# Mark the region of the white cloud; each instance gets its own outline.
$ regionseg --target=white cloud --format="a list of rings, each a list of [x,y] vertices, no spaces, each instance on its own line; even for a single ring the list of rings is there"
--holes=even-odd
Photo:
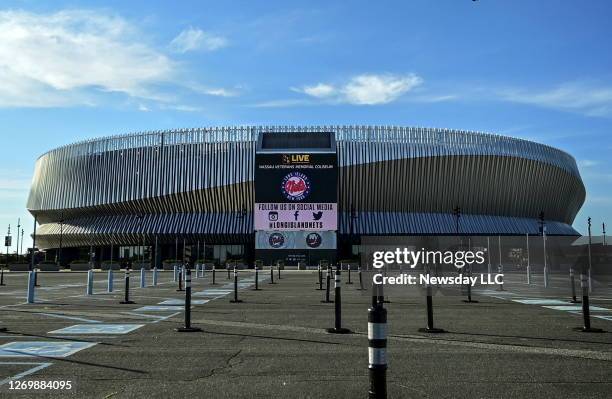
[[[612,117],[612,87],[599,86],[592,83],[578,82],[564,83],[552,89],[543,90],[507,89],[498,91],[503,100],[539,106],[549,108],[575,112],[589,116]]]
[[[138,33],[129,22],[120,17],[99,12],[80,10],[71,10],[48,14],[37,14],[24,11],[0,11],[0,107],[39,107],[81,105],[95,105],[100,92],[119,92],[134,97],[160,99],[154,90],[155,85],[172,80],[175,65],[169,58],[140,40]]]
[[[600,162],[595,160],[591,160],[585,159],[586,160],[582,160],[578,161],[578,165],[581,167],[587,168],[596,166],[600,164]]]
[[[318,98],[325,98],[337,94],[337,89],[332,86],[327,84],[320,83],[313,86],[306,86],[301,89],[296,91],[301,91],[306,94]]]
[[[279,100],[275,100],[259,102],[251,105],[252,107],[259,108],[280,108],[297,106],[312,105],[313,102],[301,99],[281,99]]]
[[[200,29],[189,27],[181,32],[171,41],[170,45],[173,50],[180,53],[197,50],[203,50],[212,51],[228,46],[228,40],[224,37],[205,32]]]
[[[346,103],[360,105],[371,105],[386,104],[394,101],[404,94],[421,85],[423,81],[420,77],[414,74],[401,75],[381,74],[383,75],[371,74],[363,74],[351,78],[346,84],[339,86],[324,83],[298,88],[292,88],[293,91],[297,91],[319,99],[330,99],[338,103]]]

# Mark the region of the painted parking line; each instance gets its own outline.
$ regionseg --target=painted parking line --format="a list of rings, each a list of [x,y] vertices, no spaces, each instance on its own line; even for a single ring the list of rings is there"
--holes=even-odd
[[[583,306],[579,305],[567,305],[565,306],[544,306],[542,307],[555,310],[570,311],[581,311]],[[589,306],[590,311],[610,311],[609,309],[596,306]]]
[[[44,363],[34,362],[0,362],[0,369],[4,365],[12,365],[10,366],[19,365],[25,365],[30,366],[34,365],[36,367],[32,367],[22,372],[10,377],[0,380],[0,386],[1,386],[11,381],[15,381],[32,374],[45,368],[53,364],[45,362]]]
[[[612,316],[608,315],[594,315],[593,317],[606,320],[611,321],[612,321]]]
[[[114,324],[98,323],[96,324],[79,324],[67,327],[49,332],[48,334],[126,334],[144,326],[144,324]]]
[[[90,323],[100,323],[100,321],[91,319],[81,318],[82,317],[69,316],[62,314],[51,313],[47,313],[39,312],[40,313],[36,313],[36,314],[54,318],[59,318]]]
[[[198,296],[221,296],[226,295],[232,292],[233,292],[233,290],[213,289],[209,289],[201,291],[194,293],[193,294],[193,295]]]
[[[134,312],[176,312],[177,310],[177,306],[163,306],[149,305],[151,306],[146,306],[135,309]]]
[[[67,357],[81,350],[95,346],[98,343],[84,342],[67,342],[45,341],[28,341],[24,342],[10,342],[0,346],[0,357],[34,357],[38,356],[43,357],[53,357],[62,358]]]
[[[550,305],[548,306],[557,305],[572,305],[568,302],[570,301],[555,299],[537,299],[530,298],[526,299],[512,299],[513,302],[524,303],[522,304],[541,305]]]
[[[159,303],[159,305],[180,306],[184,306],[186,300],[182,299],[169,299]],[[191,300],[191,304],[196,305],[200,305],[206,303],[210,301],[206,299],[201,299],[197,300]]]

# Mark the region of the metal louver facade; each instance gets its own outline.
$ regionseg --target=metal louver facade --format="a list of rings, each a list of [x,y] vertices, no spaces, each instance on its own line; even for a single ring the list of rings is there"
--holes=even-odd
[[[585,190],[575,160],[565,152],[533,142],[490,134],[445,129],[375,126],[247,126],[241,127],[221,127],[149,132],[90,140],[58,148],[41,156],[37,161],[27,207],[40,223],[36,239],[41,248],[57,248],[61,231],[64,246],[107,245],[113,244],[135,245],[143,241],[174,242],[176,236],[222,243],[253,243],[254,166],[256,141],[261,132],[334,132],[337,141],[339,230],[340,237],[391,234],[451,234],[456,231],[452,208],[461,207],[460,234],[538,234],[538,214],[544,211],[548,235],[578,235],[571,225],[585,198]]]

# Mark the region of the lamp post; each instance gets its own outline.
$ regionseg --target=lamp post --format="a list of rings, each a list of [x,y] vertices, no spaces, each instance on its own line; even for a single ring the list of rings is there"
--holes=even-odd
[[[453,209],[453,213],[455,217],[455,232],[458,236],[459,232],[459,219],[461,216],[461,209],[457,206]]]
[[[20,218],[18,218],[17,228],[16,233],[16,246],[17,258],[17,262],[19,262],[19,258],[20,254],[19,249],[19,234],[21,226],[20,223]]]
[[[353,204],[351,202],[350,216],[349,237],[351,252],[351,257],[352,255],[352,248],[354,236],[354,224],[358,217],[358,215],[355,208]],[[360,253],[359,254],[361,257]]]
[[[11,238],[10,223],[8,226],[7,236],[5,237],[6,255],[6,262],[5,262],[8,266],[9,262],[9,249],[11,245]]]
[[[34,219],[33,239],[32,248],[32,252],[30,270],[33,270],[35,265],[36,251],[36,238],[37,220],[37,216],[35,216]]]
[[[58,264],[61,268],[62,260],[62,253],[63,233],[63,227],[64,221],[63,217],[62,217],[59,222],[60,226],[60,236],[59,243],[58,260]]]
[[[591,271],[592,264],[591,251],[591,246],[592,242],[591,235],[591,217],[588,217],[587,222],[588,220],[588,273],[587,271],[588,277],[588,293],[592,293]]]
[[[544,284],[544,288],[548,288],[548,272],[546,246],[546,229],[544,216],[544,212],[542,211],[539,216],[542,236],[543,242],[543,270]]]
[[[602,223],[603,237],[603,244],[604,246],[607,245],[606,242],[606,236],[605,223]]]

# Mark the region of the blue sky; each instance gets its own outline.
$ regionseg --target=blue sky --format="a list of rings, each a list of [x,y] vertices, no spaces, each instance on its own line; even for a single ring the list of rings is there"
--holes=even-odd
[[[153,129],[242,124],[381,124],[438,127],[486,131],[538,141],[567,151],[577,159],[587,190],[587,200],[574,225],[584,233],[587,216],[593,217],[595,235],[600,233],[602,220],[612,225],[612,168],[609,161],[612,153],[612,24],[612,2],[605,0],[583,2],[518,0],[510,2],[479,0],[368,2],[290,1],[232,2],[168,1],[45,2],[8,0],[0,8],[0,234],[21,219],[28,236],[33,225],[25,206],[35,158],[49,149],[75,141],[100,136]]]

